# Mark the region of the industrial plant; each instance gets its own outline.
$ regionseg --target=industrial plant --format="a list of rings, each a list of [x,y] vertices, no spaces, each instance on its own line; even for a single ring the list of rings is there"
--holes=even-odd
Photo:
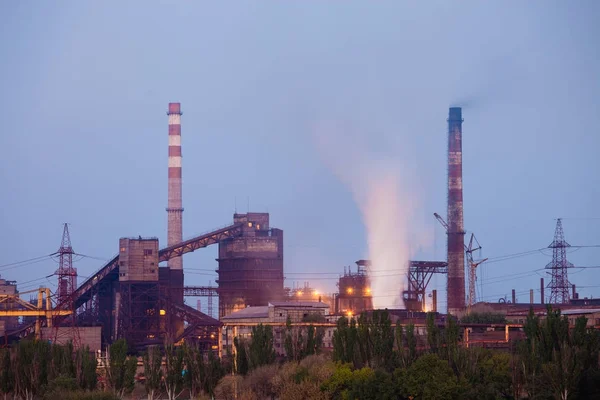
[[[82,283],[77,283],[77,270],[73,264],[74,251],[66,223],[58,251],[57,288],[54,294],[47,287],[19,293],[17,282],[0,278],[0,336],[5,343],[31,336],[59,343],[73,342],[76,348],[87,344],[94,352],[123,337],[138,350],[154,344],[193,342],[206,351],[231,350],[231,342],[236,335],[259,323],[283,327],[288,320],[300,324],[310,319],[329,329],[334,329],[337,318],[371,312],[374,308],[371,285],[372,261],[362,259],[339,273],[336,293],[320,293],[308,282],[296,288],[285,287],[284,238],[282,229],[271,226],[269,213],[235,213],[227,226],[183,241],[182,156],[181,103],[168,103],[168,161],[167,244],[161,244],[157,237],[119,237],[118,253]],[[555,236],[549,247],[553,253],[552,262],[546,266],[552,278],[547,286],[540,282],[541,296],[537,302],[532,293],[528,302],[518,303],[514,293],[511,300],[497,303],[477,302],[475,296],[476,270],[484,260],[473,260],[474,251],[482,248],[473,234],[465,243],[462,152],[462,108],[450,107],[448,116],[447,179],[447,218],[432,213],[447,231],[447,254],[444,260],[410,260],[407,265],[397,265],[397,271],[406,273],[406,283],[396,294],[403,302],[405,308],[390,311],[395,323],[424,320],[426,312],[434,312],[438,318],[446,317],[439,313],[437,291],[427,289],[432,277],[437,274],[447,278],[447,313],[459,317],[475,310],[503,312],[509,322],[500,328],[499,338],[480,340],[507,343],[513,332],[520,332],[525,314],[531,307],[542,311],[545,303],[556,304],[567,313],[598,313],[592,307],[600,302],[580,298],[567,276],[571,264],[567,261],[566,250],[570,245],[565,241],[561,220],[557,222]],[[186,286],[183,264],[184,255],[212,245],[218,246],[216,286]],[[206,313],[185,303],[185,297],[202,297],[208,306]],[[466,325],[465,335],[475,341],[476,333]],[[325,347],[331,346],[329,334]]]

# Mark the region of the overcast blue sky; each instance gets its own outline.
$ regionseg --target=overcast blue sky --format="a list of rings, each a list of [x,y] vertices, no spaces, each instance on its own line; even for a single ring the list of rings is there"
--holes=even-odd
[[[335,291],[334,275],[291,275],[306,272],[337,272],[367,254],[366,236],[360,212],[347,185],[327,165],[315,144],[316,127],[328,120],[347,126],[367,144],[370,157],[395,158],[419,188],[417,210],[433,240],[416,255],[422,259],[444,258],[446,236],[431,214],[446,214],[446,120],[449,105],[463,106],[465,229],[475,232],[484,248],[482,257],[494,257],[546,247],[552,240],[556,217],[563,217],[567,240],[574,245],[600,245],[600,45],[600,1],[551,1],[305,2],[248,2],[135,1],[0,3],[0,150],[0,185],[2,192],[0,247],[2,265],[55,252],[60,244],[61,223],[69,221],[75,252],[107,259],[117,252],[119,237],[136,235],[166,237],[167,161],[167,102],[182,102],[184,233],[185,238],[231,222],[236,196],[238,211],[250,210],[271,212],[272,225],[284,229],[286,285],[307,281],[324,291]],[[521,301],[527,301],[529,288],[539,289],[539,278],[551,252],[545,252],[481,266],[483,298],[494,302],[515,288]],[[53,273],[57,263],[47,261],[15,268],[0,267],[1,277],[22,282],[21,290],[54,284],[55,278],[30,281]],[[584,269],[569,276],[584,296],[600,296],[600,269]],[[184,257],[185,268],[215,269],[215,246]],[[600,266],[600,248],[583,248],[569,253],[569,260],[580,266]],[[207,284],[215,273],[188,270],[186,284]],[[103,262],[85,258],[76,264],[81,275],[90,275]],[[445,277],[439,276],[430,287],[444,291]],[[445,293],[439,293],[440,307],[445,308]]]

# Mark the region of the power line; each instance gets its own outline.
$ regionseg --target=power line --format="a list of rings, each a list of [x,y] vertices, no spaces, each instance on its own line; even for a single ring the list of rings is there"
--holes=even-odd
[[[2,271],[4,271],[20,267],[24,267],[27,266],[46,261],[51,260],[52,260],[51,257],[45,256],[47,257],[45,257],[41,259],[37,259],[36,261],[32,261],[27,263],[23,263],[15,265],[10,266],[6,266],[2,268],[1,267]]]
[[[108,259],[100,257],[91,256],[83,254],[78,253],[74,253],[74,255],[80,256],[83,258],[87,258],[96,260],[101,261],[105,261],[103,262],[109,261]]]
[[[5,269],[3,268],[9,269],[11,269],[6,267],[17,266],[28,263],[33,263],[33,262],[51,257],[57,254],[58,253],[53,253],[51,254],[37,257],[25,260],[15,262],[6,264],[0,265],[0,269]]]

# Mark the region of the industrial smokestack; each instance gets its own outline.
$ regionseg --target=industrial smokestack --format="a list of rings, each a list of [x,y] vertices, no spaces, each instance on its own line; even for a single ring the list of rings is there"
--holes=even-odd
[[[448,272],[447,295],[448,313],[455,314],[465,307],[464,239],[463,202],[462,163],[462,111],[460,107],[453,107],[449,108],[448,129],[448,214],[447,219],[448,228],[447,232],[448,236],[447,242]]]
[[[437,312],[437,290],[433,289],[435,290],[432,290],[432,312]]]
[[[168,205],[167,209],[168,221],[168,232],[167,245],[170,246],[182,242],[182,198],[181,137],[181,116],[180,103],[169,103],[168,110],[168,133],[169,137],[168,158]],[[172,270],[181,270],[183,269],[181,256],[168,260],[168,267]]]
[[[516,294],[515,289],[512,289],[512,303],[515,304],[516,302]]]
[[[540,290],[541,304],[543,304],[545,303],[544,294],[544,278],[540,278]]]

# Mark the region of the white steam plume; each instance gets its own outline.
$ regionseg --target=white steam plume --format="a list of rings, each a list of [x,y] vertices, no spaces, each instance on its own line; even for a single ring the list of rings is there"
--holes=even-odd
[[[420,189],[413,169],[407,168],[406,161],[391,157],[386,159],[386,155],[394,155],[394,149],[390,148],[377,151],[368,145],[377,138],[362,136],[349,128],[344,129],[338,124],[327,123],[319,125],[315,131],[318,150],[325,163],[342,182],[350,188],[355,202],[360,210],[367,234],[368,258],[373,262],[370,271],[374,308],[403,308],[402,292],[406,289],[406,273],[409,260],[421,246],[428,245],[431,241],[422,223],[417,222]]]

